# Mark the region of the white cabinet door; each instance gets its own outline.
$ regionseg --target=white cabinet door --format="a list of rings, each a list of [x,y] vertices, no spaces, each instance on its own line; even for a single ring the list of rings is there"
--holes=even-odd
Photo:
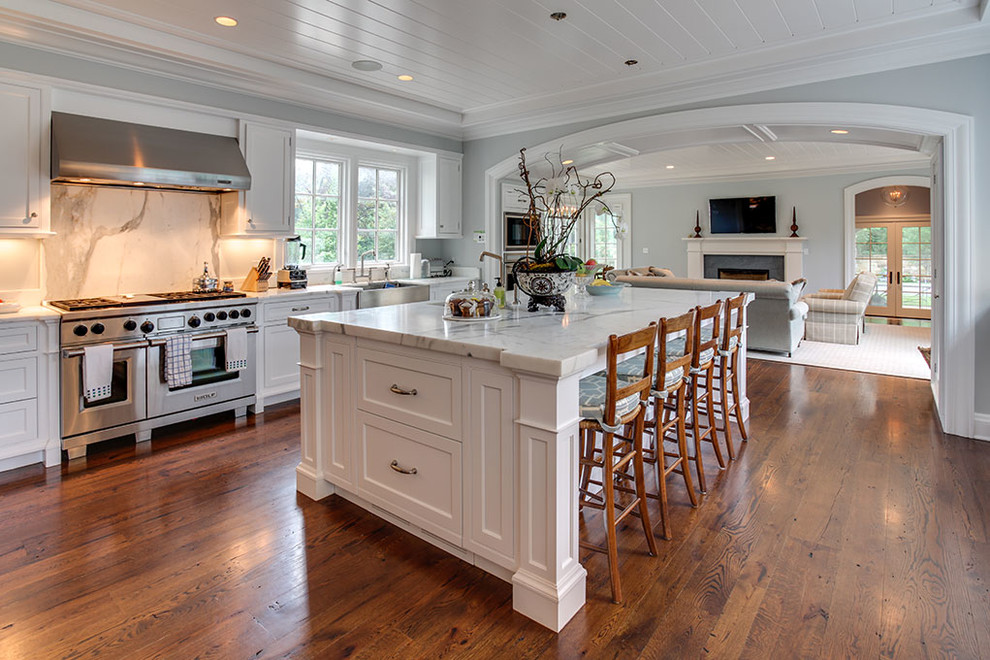
[[[265,393],[271,394],[299,388],[299,337],[294,329],[286,325],[279,325],[264,328],[263,384]]]
[[[462,200],[461,183],[461,156],[436,155],[423,158],[420,163],[421,188],[420,193],[420,216],[416,238],[460,238],[462,234],[461,205]]]
[[[484,369],[472,368],[467,370],[469,395],[468,430],[463,443],[465,476],[464,480],[465,542],[464,547],[506,568],[514,568],[516,564],[515,550],[516,460],[513,423],[516,417],[514,378],[511,374]]]
[[[11,230],[41,230],[47,214],[42,207],[42,195],[47,198],[48,174],[45,167],[47,162],[42,147],[43,137],[42,94],[40,89],[0,83],[0,116],[3,120],[0,124],[0,169],[4,173],[0,178],[0,236]]]
[[[462,234],[461,210],[462,202],[461,177],[461,160],[440,155],[438,159],[438,183],[437,236],[443,238],[460,238]]]
[[[240,207],[233,213],[225,213],[224,232],[229,234],[269,236],[291,234],[293,227],[293,208],[294,164],[293,131],[285,128],[248,122],[244,122],[241,129],[241,148],[251,175],[251,189],[236,196]]]

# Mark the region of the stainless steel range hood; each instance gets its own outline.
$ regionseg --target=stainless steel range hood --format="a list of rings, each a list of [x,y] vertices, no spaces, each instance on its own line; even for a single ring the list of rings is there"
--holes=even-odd
[[[246,190],[251,188],[251,176],[235,138],[144,125],[63,113],[53,111],[52,116],[52,182],[154,187],[168,189],[210,191]]]

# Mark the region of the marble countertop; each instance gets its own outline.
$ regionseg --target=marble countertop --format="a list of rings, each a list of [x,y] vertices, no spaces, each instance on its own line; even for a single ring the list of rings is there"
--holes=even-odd
[[[43,306],[30,306],[24,305],[17,312],[0,314],[0,323],[9,323],[23,321],[50,319],[57,319],[61,316],[57,311]]]
[[[247,296],[261,300],[275,298],[281,299],[286,297],[310,295],[317,295],[325,293],[339,293],[356,294],[359,289],[347,285],[324,284],[309,286],[303,289],[280,289],[274,286],[263,292],[245,292]],[[449,283],[456,285],[474,278],[468,277],[451,276],[440,278],[396,278],[391,281],[422,285],[441,285]]]
[[[426,302],[368,309],[290,317],[288,325],[300,331],[336,333],[438,352],[493,361],[511,369],[561,377],[584,371],[602,364],[608,335],[627,333],[644,327],[663,316],[678,315],[697,305],[704,305],[735,294],[723,292],[656,289],[628,287],[615,296],[597,296],[581,301],[569,301],[568,311],[562,314],[545,311],[531,313],[522,308],[517,311],[505,308],[500,319],[482,322],[443,321],[441,302]]]

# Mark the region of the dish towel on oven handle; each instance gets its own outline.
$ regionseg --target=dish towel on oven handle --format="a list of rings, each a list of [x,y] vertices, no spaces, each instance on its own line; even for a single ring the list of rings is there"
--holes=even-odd
[[[191,351],[192,340],[190,336],[180,334],[166,338],[164,361],[164,373],[166,382],[170,389],[192,385],[193,373]]]
[[[231,328],[226,331],[226,349],[225,353],[226,361],[225,367],[228,372],[243,370],[247,368],[247,328]]]
[[[82,364],[83,374],[83,391],[84,399],[88,402],[92,402],[107,398],[111,395],[112,383],[114,348],[112,344],[84,347]]]

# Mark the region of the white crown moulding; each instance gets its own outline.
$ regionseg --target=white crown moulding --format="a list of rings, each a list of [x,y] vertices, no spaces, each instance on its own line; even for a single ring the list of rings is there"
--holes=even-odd
[[[290,62],[271,61],[188,38],[184,32],[156,30],[148,21],[138,24],[77,8],[99,6],[77,1],[76,7],[47,0],[6,0],[0,18],[8,27],[0,31],[0,39],[13,43],[194,83],[379,122],[454,139],[477,139],[595,119],[605,119],[730,96],[956,59],[990,52],[990,21],[980,21],[973,6],[924,11],[916,18],[778,46],[751,50],[712,60],[539,96],[458,111],[432,104],[427,100],[374,89],[352,81],[349,71],[333,71],[330,76],[297,68]]]

